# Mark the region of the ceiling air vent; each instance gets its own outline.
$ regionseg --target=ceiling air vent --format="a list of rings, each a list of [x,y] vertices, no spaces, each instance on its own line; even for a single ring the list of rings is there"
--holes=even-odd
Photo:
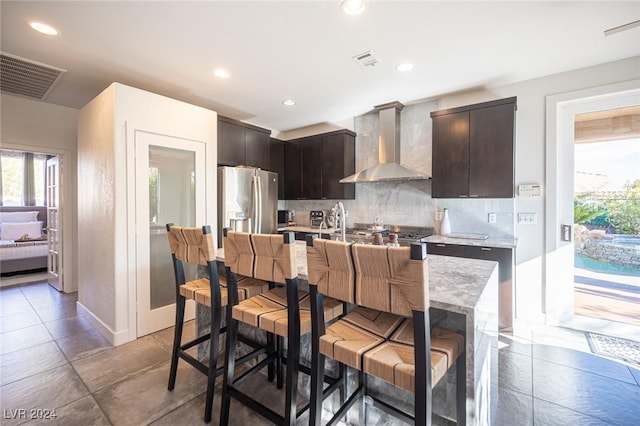
[[[373,52],[369,51],[357,55],[352,58],[364,68],[373,67],[380,62]]]
[[[45,98],[50,91],[60,79],[66,71],[58,68],[2,52],[0,52],[0,89],[4,92],[41,100]]]

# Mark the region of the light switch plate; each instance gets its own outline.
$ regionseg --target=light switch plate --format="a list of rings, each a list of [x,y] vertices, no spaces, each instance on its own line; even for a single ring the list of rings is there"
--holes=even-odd
[[[537,224],[537,213],[518,213],[518,223],[521,224],[526,224],[530,225]]]
[[[488,213],[488,223],[496,223],[496,213]]]
[[[518,195],[524,197],[537,197],[541,196],[541,185],[539,184],[524,184],[518,186]]]

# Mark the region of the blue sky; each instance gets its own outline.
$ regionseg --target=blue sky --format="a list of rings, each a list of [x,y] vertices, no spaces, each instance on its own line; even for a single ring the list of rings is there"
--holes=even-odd
[[[640,178],[640,139],[629,139],[625,140],[577,144],[575,146],[575,171],[608,175],[615,183],[621,186],[627,182],[631,182]]]

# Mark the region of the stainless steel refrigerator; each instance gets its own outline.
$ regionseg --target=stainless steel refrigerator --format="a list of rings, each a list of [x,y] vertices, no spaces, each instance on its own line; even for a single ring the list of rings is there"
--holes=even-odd
[[[277,233],[277,213],[278,179],[277,173],[265,171],[259,169],[246,167],[224,167],[218,167],[218,246],[222,247],[222,230],[227,227],[233,230],[257,233]]]

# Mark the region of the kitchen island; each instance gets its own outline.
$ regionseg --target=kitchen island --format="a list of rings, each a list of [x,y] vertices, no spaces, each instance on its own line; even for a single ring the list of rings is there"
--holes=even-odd
[[[490,424],[489,408],[492,400],[491,371],[491,347],[497,345],[498,324],[497,320],[498,302],[498,268],[496,262],[434,255],[429,255],[429,289],[432,323],[464,333],[466,341],[466,370],[467,424],[474,425]],[[434,389],[434,412],[444,417],[455,419],[455,374],[448,374],[443,383]],[[401,390],[380,381],[380,392],[388,396],[391,403],[401,407],[414,400]],[[296,241],[296,248],[299,278],[305,285],[307,278],[306,247],[304,242]],[[197,328],[199,334],[206,333],[210,323],[207,307],[197,306]],[[302,359],[310,355],[309,339],[301,339]],[[218,249],[217,260],[224,263],[224,249]],[[301,393],[307,395],[308,389],[301,388]]]

